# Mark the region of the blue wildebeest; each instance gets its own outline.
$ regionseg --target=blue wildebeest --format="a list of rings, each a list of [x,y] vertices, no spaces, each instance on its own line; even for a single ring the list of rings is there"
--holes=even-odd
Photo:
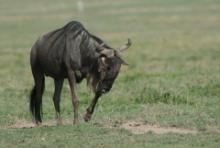
[[[56,112],[57,123],[60,124],[62,123],[60,115],[60,99],[61,91],[64,79],[67,78],[70,86],[74,113],[74,118],[73,123],[78,123],[78,106],[79,102],[76,93],[76,84],[79,83],[86,78],[88,85],[90,85],[93,90],[95,95],[90,105],[87,109],[84,119],[87,123],[91,118],[92,114],[99,97],[110,90],[118,74],[122,64],[127,64],[122,59],[120,55],[122,51],[127,49],[132,44],[128,38],[128,44],[116,49],[111,47],[106,44],[99,38],[88,32],[80,22],[72,21],[67,24],[63,27],[54,31],[48,33],[39,38],[32,47],[30,57],[31,68],[35,84],[31,92],[30,99],[30,110],[37,125],[42,122],[41,116],[42,114],[42,97],[45,85],[45,76],[49,76],[54,79],[55,87],[53,98],[53,100]]]

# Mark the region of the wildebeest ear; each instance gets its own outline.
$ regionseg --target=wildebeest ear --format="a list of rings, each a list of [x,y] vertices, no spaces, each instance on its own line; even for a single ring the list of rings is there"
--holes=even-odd
[[[119,53],[116,49],[115,51],[115,56],[118,57],[119,61],[122,65],[130,65],[128,63],[123,60],[121,55],[120,52]]]
[[[126,62],[120,57],[118,57],[122,65],[124,65],[128,66],[129,64]]]

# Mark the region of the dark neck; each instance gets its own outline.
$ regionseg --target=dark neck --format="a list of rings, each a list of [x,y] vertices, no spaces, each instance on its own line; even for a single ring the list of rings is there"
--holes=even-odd
[[[98,58],[94,58],[93,60],[89,60],[89,62],[86,62],[79,71],[75,73],[77,83],[79,83],[85,78],[89,75],[93,77],[99,78],[97,77],[99,77],[98,68]]]

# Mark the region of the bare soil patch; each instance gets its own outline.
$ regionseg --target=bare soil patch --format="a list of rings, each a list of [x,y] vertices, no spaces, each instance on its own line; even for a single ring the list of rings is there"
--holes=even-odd
[[[142,134],[146,133],[151,132],[158,134],[166,134],[170,133],[183,134],[197,134],[198,132],[197,130],[193,129],[189,129],[173,127],[162,127],[158,125],[153,125],[145,124],[141,122],[132,121],[128,121],[130,122],[127,122],[121,125],[121,127],[129,131],[134,134]]]
[[[14,129],[12,128],[18,129],[27,128],[42,127],[46,127],[57,126],[57,124],[56,120],[43,121],[41,125],[37,125],[34,123],[30,121],[24,120],[17,120],[15,124],[6,126],[0,126],[0,128],[5,129],[11,129],[9,128]],[[73,121],[68,119],[64,119],[66,120],[62,120],[62,125],[69,125],[73,124]]]
[[[134,134],[144,134],[150,132],[152,132],[156,134],[166,134],[170,133],[179,134],[196,134],[200,132],[196,129],[190,129],[174,127],[163,127],[159,125],[153,124],[147,124],[143,122],[139,121],[125,121],[127,122],[120,123],[115,127],[112,123],[108,124],[102,123],[97,124],[106,128],[119,128],[124,129]],[[44,127],[48,127],[57,126],[57,124],[56,120],[43,121],[42,124],[43,125],[38,126],[33,123],[33,122],[22,119],[18,119],[15,124],[12,125],[0,126],[0,129],[18,129],[27,128]],[[74,122],[70,119],[63,119],[62,121],[62,125],[72,125],[73,123]],[[217,129],[212,127],[208,127],[206,132],[211,132],[220,133],[220,131]]]

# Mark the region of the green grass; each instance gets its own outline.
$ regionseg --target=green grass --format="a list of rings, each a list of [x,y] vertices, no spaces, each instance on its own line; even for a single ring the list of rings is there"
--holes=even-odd
[[[89,31],[102,38],[113,47],[117,47],[125,43],[128,37],[132,39],[134,45],[122,55],[129,66],[123,68],[110,93],[100,99],[91,123],[86,124],[81,120],[91,99],[92,94],[86,86],[85,82],[78,86],[78,93],[80,100],[80,111],[81,125],[69,125],[65,126],[27,129],[0,129],[0,147],[129,147],[220,147],[220,135],[208,129],[220,130],[220,28],[220,2],[216,0],[122,0],[114,1],[104,0],[85,1],[85,11],[81,14],[77,9],[77,1],[67,0],[45,0],[37,1],[21,0],[17,1],[11,0],[4,1],[0,0],[0,78],[0,126],[12,125],[21,120],[26,120],[32,122],[28,107],[28,97],[33,84],[29,61],[30,48],[39,36],[62,26],[71,20],[81,21]],[[159,135],[152,133],[148,133],[140,135],[135,135],[118,127],[108,129],[105,125],[115,125],[132,120],[165,126],[171,126],[198,129],[199,133],[195,135],[185,135],[171,134]],[[54,86],[51,78],[46,78],[46,89],[43,100],[44,121],[54,119],[55,114],[52,99]],[[66,81],[62,93],[61,111],[64,119],[72,119],[72,108],[68,83]]]

